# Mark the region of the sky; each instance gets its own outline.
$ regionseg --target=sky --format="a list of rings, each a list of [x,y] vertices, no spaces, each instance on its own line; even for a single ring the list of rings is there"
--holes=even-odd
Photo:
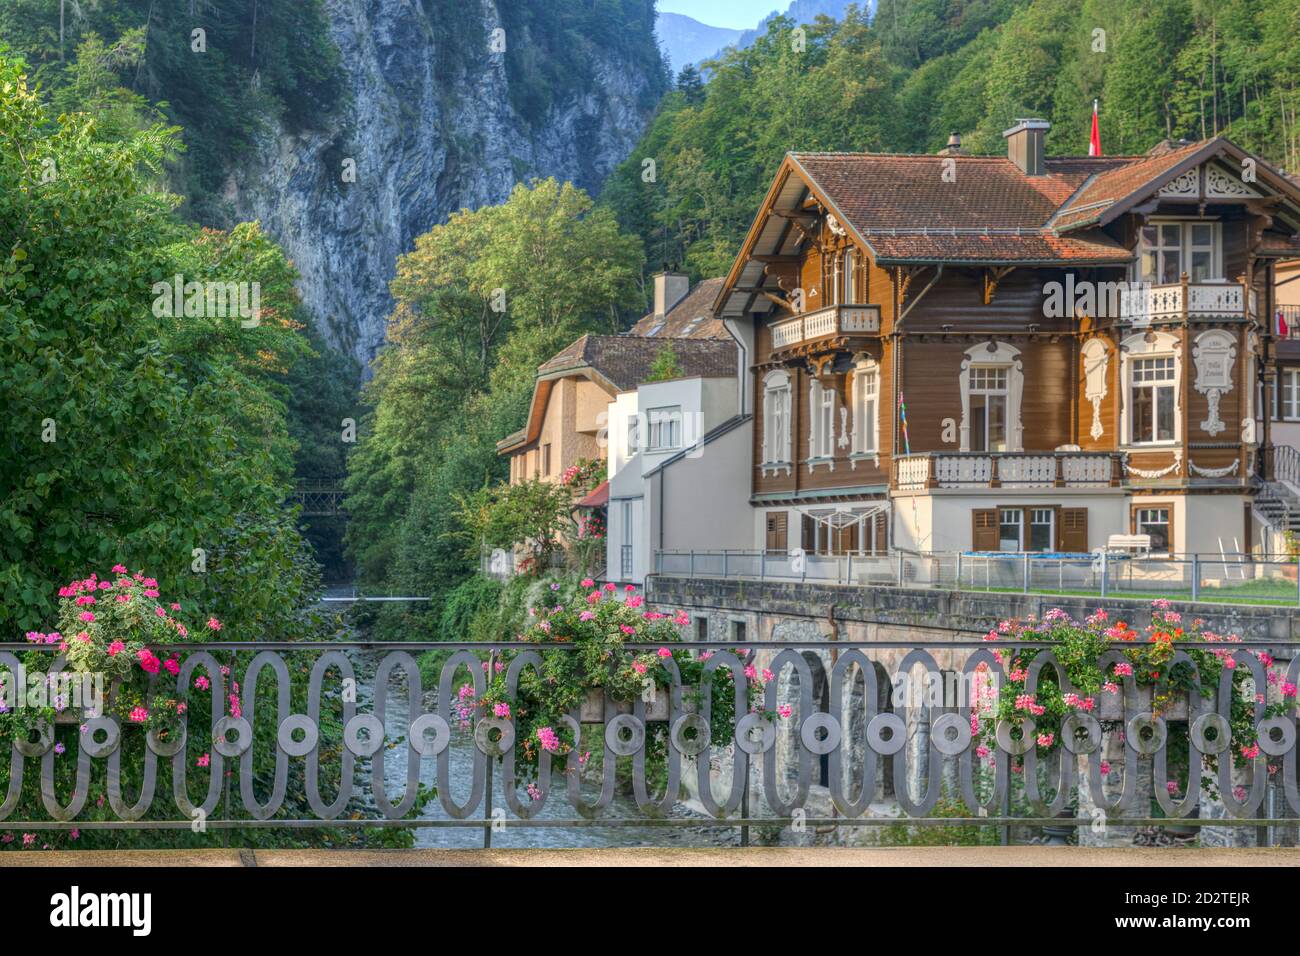
[[[749,29],[755,27],[764,16],[776,9],[784,9],[788,4],[788,0],[659,0],[656,7],[659,11],[683,14],[708,25],[738,29]]]

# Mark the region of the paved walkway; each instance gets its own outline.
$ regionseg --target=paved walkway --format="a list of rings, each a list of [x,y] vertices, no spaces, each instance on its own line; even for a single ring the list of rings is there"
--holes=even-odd
[[[0,852],[0,866],[36,867],[171,866],[286,866],[425,866],[429,867],[494,866],[504,867],[559,866],[673,867],[682,866],[953,866],[1235,866],[1300,866],[1300,848],[1248,849],[1192,849],[1041,847],[1004,847],[830,848],[603,849],[489,850],[180,850]]]

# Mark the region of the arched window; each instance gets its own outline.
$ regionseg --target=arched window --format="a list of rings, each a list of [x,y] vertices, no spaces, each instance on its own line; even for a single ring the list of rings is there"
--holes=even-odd
[[[1181,425],[1178,410],[1181,400],[1182,357],[1175,337],[1167,332],[1136,333],[1124,339],[1121,349],[1126,400],[1122,413],[1122,431],[1124,440],[1133,445],[1171,445],[1181,440]]]
[[[1021,399],[1023,391],[1023,372],[1019,350],[1009,344],[990,342],[967,349],[959,377],[962,406],[960,433],[960,451],[1018,452],[1023,450],[1023,430],[1021,420]]]
[[[789,372],[782,370],[772,370],[764,378],[764,389],[762,451],[764,471],[784,467],[789,473],[792,464],[791,441],[791,384]]]
[[[835,434],[836,394],[834,388],[825,386],[815,377],[810,380],[809,399],[810,423],[809,436],[809,460],[832,460],[835,453]]]
[[[879,445],[879,402],[880,384],[879,365],[873,358],[863,357],[856,364],[852,380],[853,426],[852,446],[854,455],[878,455]]]

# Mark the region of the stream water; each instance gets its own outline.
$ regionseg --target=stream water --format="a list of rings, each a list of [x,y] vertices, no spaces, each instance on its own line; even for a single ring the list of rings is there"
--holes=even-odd
[[[726,846],[737,841],[735,831],[687,826],[553,827],[509,826],[492,833],[492,846],[506,848],[681,846]],[[451,791],[458,803],[467,799],[473,785],[474,742],[468,730],[456,730],[449,748]],[[482,848],[484,832],[478,827],[414,827],[416,847]],[[410,721],[406,680],[400,670],[389,685],[385,718],[387,738],[406,738]],[[385,777],[389,799],[399,800],[406,784],[408,748],[403,745],[388,751],[385,760]],[[567,800],[563,775],[555,774],[548,797],[538,819],[574,819],[580,817]],[[637,819],[644,816],[632,796],[616,794],[602,816],[618,819]],[[381,655],[377,652],[357,652],[355,659],[358,675],[373,675]],[[451,820],[440,800],[435,796],[420,810],[420,819]],[[492,806],[506,808],[507,817],[513,818],[504,799],[499,763],[493,767]],[[437,757],[421,758],[420,781],[429,786],[436,785]],[[359,682],[358,711],[373,712],[373,688],[363,681]],[[358,761],[359,790],[370,796],[370,761]],[[437,703],[436,690],[424,694],[424,711],[432,713]],[[679,807],[677,812],[686,817],[686,812]],[[476,815],[483,815],[481,803]]]

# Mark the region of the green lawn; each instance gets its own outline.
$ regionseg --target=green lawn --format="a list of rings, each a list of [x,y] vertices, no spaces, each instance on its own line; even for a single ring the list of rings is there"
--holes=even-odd
[[[1239,583],[1216,586],[1202,585],[1196,600],[1206,603],[1283,606],[1300,606],[1296,583],[1283,578],[1255,579]],[[1153,587],[1137,590],[1114,587],[1108,589],[1107,598],[1191,600],[1191,586],[1179,584],[1164,588]],[[1100,597],[1100,589],[1063,589],[1032,587],[1026,593],[1083,597]],[[985,587],[962,585],[959,590],[993,593],[1025,593],[1022,588],[1004,587]]]

